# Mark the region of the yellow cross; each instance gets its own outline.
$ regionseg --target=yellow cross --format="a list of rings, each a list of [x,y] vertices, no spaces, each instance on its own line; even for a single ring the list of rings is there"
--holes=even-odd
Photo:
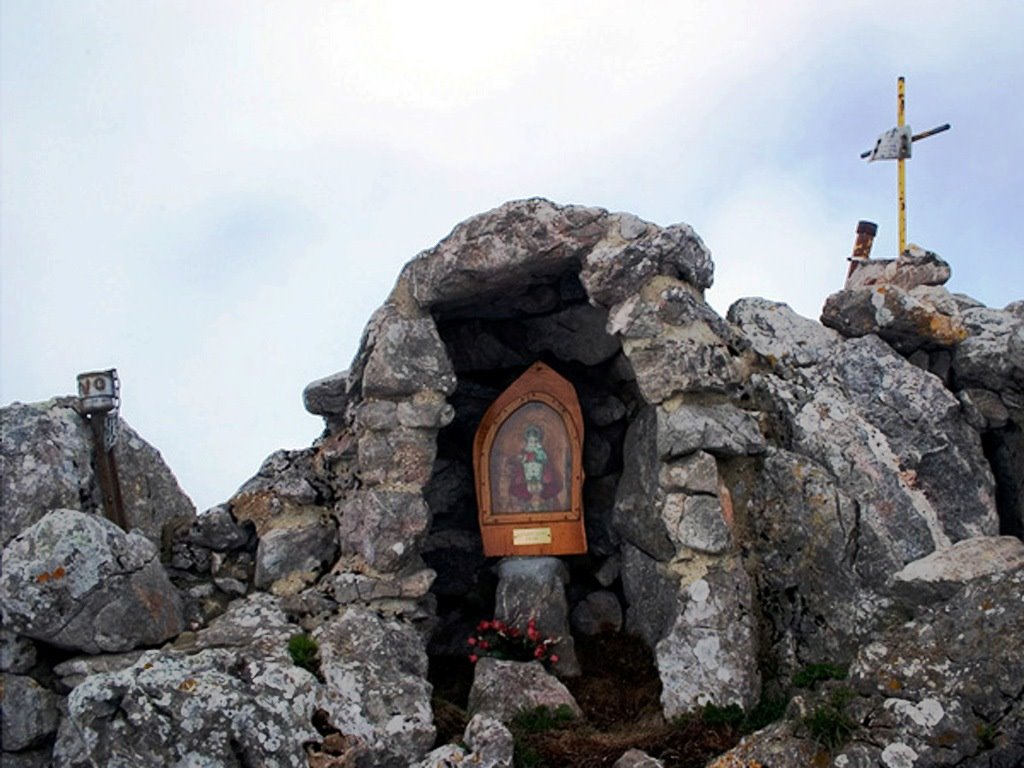
[[[861,158],[872,160],[897,159],[899,246],[898,255],[902,255],[907,249],[906,232],[906,201],[905,160],[911,157],[911,143],[947,130],[951,127],[948,123],[913,136],[905,122],[905,78],[900,76],[897,85],[897,127],[881,135],[876,142],[874,149],[861,153]]]

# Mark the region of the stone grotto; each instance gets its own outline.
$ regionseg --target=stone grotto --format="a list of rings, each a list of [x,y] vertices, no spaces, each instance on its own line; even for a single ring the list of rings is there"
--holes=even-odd
[[[1024,300],[996,310],[945,288],[950,265],[916,246],[896,260],[856,264],[844,288],[826,299],[820,323],[764,298],[741,299],[721,318],[703,299],[714,278],[710,251],[688,225],[658,226],[630,215],[530,198],[472,217],[404,267],[388,299],[370,318],[351,366],[310,384],[302,394],[306,409],[324,419],[324,432],[305,450],[274,452],[228,501],[198,515],[157,452],[122,422],[115,451],[129,525],[126,532],[105,518],[86,427],[70,398],[7,406],[2,411],[3,572],[1,577],[4,766],[513,766],[516,746],[509,725],[523,707],[545,705],[583,714],[565,684],[582,673],[574,644],[602,633],[629,633],[650,650],[660,684],[660,717],[669,722],[713,706],[753,710],[765,696],[787,691],[808,667],[844,666],[845,676],[789,697],[784,714],[707,763],[714,768],[823,765],[842,767],[1020,766],[1024,759]],[[526,370],[540,362],[571,383],[582,408],[586,555],[488,558],[483,555],[473,469],[473,439],[486,409]],[[441,658],[468,656],[467,638],[493,618],[557,639],[555,663],[478,660],[460,738],[439,744],[429,671]],[[810,716],[841,698],[847,733],[831,743],[815,735]],[[615,766],[666,764],[635,749],[623,752]],[[316,664],[299,663],[292,643],[298,635],[313,642]]]

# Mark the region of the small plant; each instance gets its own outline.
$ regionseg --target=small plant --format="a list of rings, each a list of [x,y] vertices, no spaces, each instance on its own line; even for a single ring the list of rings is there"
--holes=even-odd
[[[509,727],[514,739],[513,768],[543,768],[546,764],[537,748],[536,740],[530,738],[538,735],[564,728],[576,718],[569,705],[561,704],[553,710],[543,705],[521,710],[510,722]]]
[[[833,751],[845,743],[856,729],[858,724],[848,715],[847,708],[854,695],[851,689],[844,687],[837,687],[831,693],[827,702],[815,708],[811,714],[804,718],[803,722],[814,739],[829,751]]]
[[[988,750],[993,749],[996,745],[999,734],[995,724],[989,723],[980,723],[975,727],[975,732],[983,750]]]
[[[730,704],[724,707],[720,707],[713,704],[708,704],[701,710],[700,715],[702,722],[708,725],[727,725],[735,727],[739,727],[745,720],[745,713],[739,705],[735,704]]]
[[[542,733],[563,727],[574,720],[575,716],[571,708],[565,704],[560,704],[552,711],[549,707],[542,705],[533,708],[520,711],[513,719],[511,724],[512,730],[531,734]]]
[[[559,656],[553,652],[553,648],[559,642],[559,638],[543,637],[537,629],[535,618],[530,618],[525,631],[496,619],[492,621],[483,620],[479,623],[474,634],[467,639],[467,644],[472,648],[468,658],[474,664],[482,657],[487,656],[504,660],[525,661],[536,660],[548,665],[557,663]]]
[[[789,700],[787,696],[764,694],[754,708],[748,712],[741,726],[741,731],[746,734],[759,730],[780,719],[784,716]]]
[[[291,637],[287,645],[288,652],[294,664],[314,674],[319,676],[319,661],[318,654],[319,648],[317,642],[306,633],[298,633]]]
[[[794,675],[793,684],[799,688],[812,688],[817,682],[829,680],[845,680],[848,676],[848,667],[844,666],[825,663],[808,664]]]

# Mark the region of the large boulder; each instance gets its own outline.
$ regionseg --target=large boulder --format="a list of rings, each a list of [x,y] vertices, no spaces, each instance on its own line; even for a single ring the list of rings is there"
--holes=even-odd
[[[760,407],[768,414],[775,445],[755,468],[737,505],[746,507],[751,536],[748,561],[755,578],[774,659],[784,675],[803,664],[850,658],[869,635],[895,618],[890,578],[907,564],[964,539],[998,533],[994,483],[977,431],[967,423],[959,402],[937,378],[910,364],[874,335],[847,340],[780,304],[747,298],[733,305],[728,316],[746,334],[763,370],[751,378]]]
[[[993,642],[993,638],[1020,638],[1024,632],[1024,569],[1018,567],[972,580],[945,603],[925,609],[910,623],[893,627],[862,648],[850,670],[849,680],[791,707],[789,718],[747,737],[737,747],[708,764],[708,768],[760,765],[811,765],[904,767],[950,765],[978,768],[1024,764],[1024,667],[1019,662],[1019,644],[1012,641]],[[839,738],[840,731],[812,730],[809,724],[817,716],[823,726],[843,720],[849,728],[847,738]]]
[[[398,768],[404,768],[414,762],[430,749],[435,737],[430,704],[431,686],[426,680],[428,660],[420,636],[408,623],[395,619],[386,619],[369,610],[352,607],[317,628],[312,634],[320,647],[320,668],[324,683],[318,700],[334,727],[361,745],[370,755],[369,765]]]
[[[508,724],[520,713],[542,706],[553,712],[564,707],[576,717],[583,715],[578,704],[566,687],[537,661],[525,662],[499,660],[491,657],[484,657],[477,662],[468,704],[469,713],[487,715]]]
[[[155,545],[139,534],[128,534],[103,517],[72,510],[55,510],[28,528],[8,544],[3,553],[4,567],[0,580],[0,604],[11,629],[18,633],[63,648],[91,653],[114,652],[159,643],[179,633],[183,627],[180,598],[160,563]]]
[[[2,747],[5,752],[16,752],[40,745],[57,730],[59,719],[58,707],[61,697],[46,688],[29,676],[4,674],[0,678],[0,692],[2,696]]]
[[[3,545],[53,509],[63,508],[102,513],[102,497],[94,467],[92,431],[76,409],[76,398],[65,397],[34,404],[15,403],[0,409],[0,519]],[[158,547],[167,545],[174,530],[194,519],[195,509],[158,452],[120,419],[114,451],[126,519],[130,529],[146,537]]]
[[[252,765],[308,766],[304,742],[315,743],[321,738],[312,724],[319,684],[312,673],[293,664],[287,653],[288,640],[296,631],[268,596],[260,596],[239,604],[213,622],[209,628],[166,649],[148,651],[126,668],[87,676],[67,697],[67,717],[62,721],[54,751],[54,766],[67,767],[101,765],[115,767],[192,764],[221,767]]]

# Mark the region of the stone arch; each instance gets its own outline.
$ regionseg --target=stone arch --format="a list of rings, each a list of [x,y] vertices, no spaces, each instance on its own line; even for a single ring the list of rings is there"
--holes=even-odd
[[[442,628],[434,634],[435,645],[460,653],[470,618],[457,609],[474,604],[473,584],[455,582],[486,577],[476,519],[471,470],[472,434],[488,404],[535,360],[541,360],[570,380],[581,394],[588,436],[583,453],[589,479],[583,491],[591,555],[585,566],[593,572],[607,560],[618,560],[632,629],[641,632],[652,648],[677,628],[686,603],[711,600],[719,628],[704,626],[704,632],[740,631],[723,653],[686,666],[676,649],[659,661],[663,679],[682,675],[688,681],[680,697],[665,701],[667,714],[693,707],[695,691],[711,691],[711,700],[749,704],[756,691],[748,586],[731,548],[714,456],[701,452],[708,434],[727,429],[750,434],[752,420],[728,402],[742,380],[735,360],[743,343],[702,300],[713,274],[709,252],[687,225],[659,228],[634,216],[534,200],[513,202],[464,222],[436,246],[406,265],[386,304],[372,317],[347,380],[348,412],[358,485],[339,508],[342,552],[366,573],[385,574],[386,591],[401,594],[408,582],[423,587],[423,561],[437,573],[432,589]],[[703,462],[714,487],[689,488],[679,460]],[[723,682],[716,668],[724,664],[743,671]],[[697,418],[708,425],[701,435],[682,435]],[[676,566],[680,556],[699,562],[687,575]],[[651,625],[637,618],[653,612],[662,617]],[[661,546],[652,547],[643,530],[655,532]],[[689,638],[682,637],[672,647],[685,648]],[[476,607],[486,611],[486,594]]]

